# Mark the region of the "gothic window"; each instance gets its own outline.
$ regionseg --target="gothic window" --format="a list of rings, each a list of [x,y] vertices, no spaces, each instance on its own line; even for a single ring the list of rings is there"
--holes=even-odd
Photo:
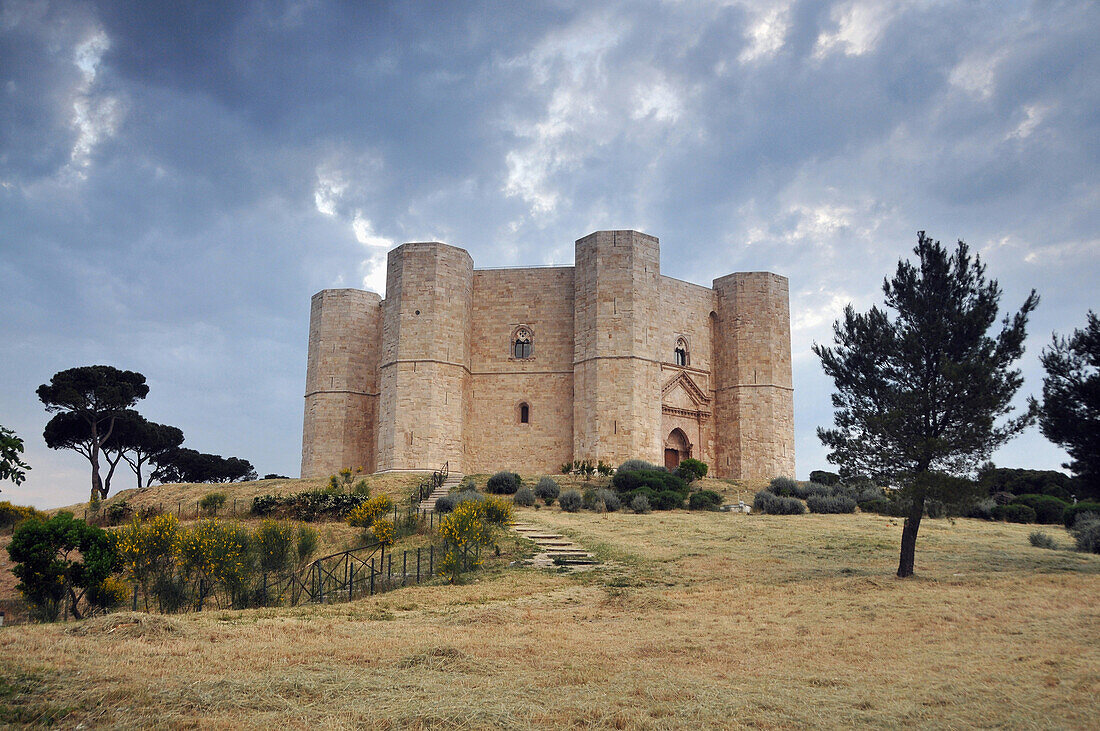
[[[519,404],[519,423],[524,424],[529,424],[529,406],[526,402]]]
[[[533,335],[529,328],[521,326],[514,332],[512,340],[512,357],[518,359],[527,359],[532,357],[532,347]]]
[[[686,340],[682,337],[677,339],[674,354],[674,363],[678,366],[685,366],[689,365],[689,355],[688,346]]]

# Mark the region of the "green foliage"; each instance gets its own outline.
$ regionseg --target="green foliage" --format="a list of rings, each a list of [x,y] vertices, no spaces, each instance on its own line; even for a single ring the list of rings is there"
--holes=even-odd
[[[753,510],[759,513],[781,515],[801,515],[807,511],[802,501],[792,497],[779,496],[768,490],[761,490],[754,495]]]
[[[720,507],[722,503],[722,498],[720,494],[711,490],[702,490],[692,493],[689,497],[689,509],[695,510],[717,511]]]
[[[625,471],[621,466],[612,479],[612,485],[620,494],[633,493],[641,488],[649,488],[655,493],[666,491],[673,491],[679,493],[681,501],[686,497],[690,489],[688,484],[681,478],[665,470],[630,469]]]
[[[17,486],[25,480],[27,470],[31,469],[29,465],[22,461],[21,456],[24,451],[24,441],[16,435],[14,431],[0,426],[0,480],[10,480]]]
[[[1066,502],[1049,495],[1025,495],[1014,498],[1013,503],[1026,505],[1034,510],[1036,514],[1036,522],[1043,524],[1058,524],[1062,523],[1065,510],[1069,506]]]
[[[1041,353],[1040,359],[1047,373],[1043,383],[1043,400],[1040,412],[1040,428],[1046,437],[1066,450],[1072,460],[1066,466],[1081,478],[1082,495],[1100,499],[1100,317],[1090,310],[1087,314],[1086,328],[1074,332],[1068,339],[1055,336],[1051,345]]]
[[[561,493],[559,499],[559,504],[562,509],[567,512],[578,512],[583,506],[583,498],[580,492],[574,489],[570,489]]]
[[[458,501],[457,494],[452,493],[441,497],[436,500],[434,507],[434,512],[441,514],[446,514],[452,512]]]
[[[525,507],[529,507],[534,505],[536,501],[536,496],[534,491],[528,487],[524,486],[519,488],[513,498],[515,504]]]
[[[368,498],[347,513],[345,520],[350,525],[356,527],[371,528],[375,522],[386,517],[393,509],[393,502],[387,495],[381,494],[372,498]]]
[[[619,474],[626,472],[639,471],[654,471],[662,468],[643,460],[631,459],[622,463],[614,473]]]
[[[810,472],[809,478],[811,482],[826,485],[833,485],[839,483],[841,478],[837,473],[819,470],[815,470]]]
[[[618,511],[621,507],[621,502],[619,496],[613,491],[603,488],[591,488],[586,490],[583,496],[584,508],[598,512],[613,512]]]
[[[303,564],[313,557],[316,552],[319,541],[319,535],[317,530],[308,526],[303,525],[298,527],[297,534],[297,551],[299,564]]]
[[[549,477],[543,477],[537,484],[535,488],[535,493],[536,497],[542,500],[548,507],[557,499],[560,494],[560,488],[557,482]]]
[[[993,520],[993,511],[997,504],[995,500],[991,498],[988,498],[978,501],[971,505],[966,513],[966,517],[984,520]]]
[[[992,516],[994,520],[1000,520],[1008,522],[1026,524],[1036,522],[1036,511],[1027,505],[1017,504],[1010,504],[1006,505],[997,505],[992,511]]]
[[[1029,534],[1029,541],[1032,546],[1049,549],[1056,549],[1057,546],[1053,538],[1049,535],[1041,531],[1034,531]]]
[[[854,513],[857,506],[856,501],[848,496],[842,495],[829,496],[821,495],[810,495],[806,501],[806,505],[811,513],[830,514],[835,514]]]
[[[772,479],[769,484],[767,490],[777,496],[788,497],[796,496],[800,489],[799,483],[790,477],[780,476]]]
[[[1072,505],[1068,506],[1063,513],[1063,524],[1068,528],[1073,528],[1079,516],[1085,513],[1095,513],[1100,515],[1100,502],[1092,501],[1082,501]]]
[[[884,496],[859,502],[858,506],[861,512],[888,515],[892,514],[893,502]]]
[[[689,483],[706,476],[708,472],[708,465],[700,460],[689,458],[681,460],[677,468],[677,472],[680,477]]]
[[[451,583],[457,583],[462,573],[481,564],[480,549],[490,543],[496,526],[504,525],[511,518],[512,506],[507,500],[500,498],[490,498],[483,500],[463,500],[456,505],[453,511],[440,521],[439,534],[444,541],[445,553],[439,564],[439,573],[449,575]]]
[[[250,512],[257,516],[276,516],[309,522],[322,519],[333,520],[341,519],[369,498],[365,495],[357,493],[345,494],[335,494],[322,490],[300,492],[289,496],[271,495],[254,496]]]
[[[682,508],[684,501],[684,494],[678,491],[666,489],[656,493],[651,502],[652,507],[657,510],[670,510]]]
[[[1081,514],[1075,522],[1071,531],[1074,536],[1077,550],[1092,553],[1100,553],[1100,514],[1088,512]]]
[[[491,494],[514,495],[522,483],[520,476],[512,472],[502,471],[495,474],[488,479],[486,486],[486,491]]]
[[[610,476],[614,472],[614,468],[612,465],[606,464],[603,460],[599,460],[596,466],[596,472],[602,476]]]
[[[107,598],[101,585],[114,569],[115,557],[106,534],[103,530],[76,519],[69,513],[63,511],[46,520],[32,519],[22,522],[15,530],[7,551],[14,565],[12,572],[20,581],[16,588],[22,593],[38,618],[55,621],[64,603],[73,617],[80,618],[88,611],[82,600],[93,609],[103,606]]]
[[[1030,494],[1050,495],[1068,501],[1075,490],[1074,480],[1064,473],[1050,470],[1036,470],[1005,468],[998,468],[987,462],[978,472],[978,484],[983,495],[992,495],[999,492],[1005,492],[1017,495]]]
[[[646,495],[642,494],[635,494],[630,501],[630,508],[634,513],[641,514],[648,514],[651,510],[651,505]]]
[[[200,508],[209,515],[216,515],[219,510],[224,506],[227,500],[227,495],[223,492],[212,492],[205,495],[199,502]]]
[[[153,474],[153,478],[165,483],[173,482],[192,483],[220,483],[256,480],[257,474],[249,461],[241,458],[202,453],[191,449],[179,447],[163,451],[151,459],[157,467]]]

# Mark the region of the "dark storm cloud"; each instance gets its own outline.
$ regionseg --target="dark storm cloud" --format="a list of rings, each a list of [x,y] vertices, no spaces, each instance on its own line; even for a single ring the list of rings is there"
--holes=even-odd
[[[736,1],[724,3],[330,3],[9,2],[0,7],[0,231],[3,321],[0,355],[11,373],[0,393],[0,422],[27,437],[32,479],[10,495],[50,505],[79,499],[86,489],[80,460],[46,451],[39,436],[47,417],[32,392],[57,369],[100,361],[146,372],[153,388],[143,412],[183,428],[192,447],[252,458],[259,470],[296,474],[309,295],[324,286],[381,286],[385,252],[395,242],[436,238],[467,247],[480,265],[572,262],[572,240],[597,228],[638,227],[662,237],[664,273],[703,283],[730,270],[771,269],[791,277],[799,474],[825,463],[812,429],[829,420],[828,385],[808,350],[849,300],[862,308],[878,300],[877,286],[924,228],[945,241],[967,238],[1005,287],[1005,307],[1015,307],[1033,285],[1044,297],[1025,364],[1028,391],[1040,387],[1036,354],[1051,332],[1082,325],[1098,268],[1100,104],[1100,13],[1094,3],[775,2]],[[1062,455],[1033,432],[1015,444],[1016,463],[1053,468]]]

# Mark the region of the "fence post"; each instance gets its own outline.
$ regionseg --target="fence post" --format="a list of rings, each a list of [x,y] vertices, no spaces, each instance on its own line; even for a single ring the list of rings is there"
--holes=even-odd
[[[177,518],[181,518],[182,516],[182,501],[178,501],[177,512]]]
[[[387,577],[388,581],[392,583],[392,552],[388,556],[387,571]]]
[[[407,577],[407,550],[403,550],[402,573],[402,586],[406,585]]]
[[[430,544],[429,549],[429,576],[434,576],[434,544]]]
[[[138,586],[136,582],[133,585],[133,592],[132,611],[137,612],[137,590]]]
[[[348,599],[350,602],[353,598],[353,591],[356,567],[355,565],[350,563],[350,556],[349,559],[349,566],[348,589]]]
[[[421,552],[421,548],[419,546],[417,549],[416,581],[418,585],[420,582]]]
[[[375,560],[372,556],[370,566],[370,595],[374,595],[375,581]]]

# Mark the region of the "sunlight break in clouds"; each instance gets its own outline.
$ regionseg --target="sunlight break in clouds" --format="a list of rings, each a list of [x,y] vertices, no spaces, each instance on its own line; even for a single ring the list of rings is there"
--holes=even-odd
[[[820,34],[817,40],[814,52],[815,58],[822,58],[834,50],[838,50],[849,56],[860,56],[874,49],[882,32],[890,23],[896,14],[896,4],[892,2],[850,0],[849,2],[833,7],[829,15],[837,26],[836,32]]]
[[[73,63],[81,71],[82,81],[76,89],[72,107],[73,111],[71,125],[79,132],[71,151],[69,169],[82,179],[86,176],[86,168],[90,165],[92,153],[99,142],[116,133],[124,113],[123,103],[116,97],[106,95],[99,97],[92,93],[102,55],[110,48],[110,42],[103,30],[99,29],[74,48]]]
[[[754,9],[752,22],[745,30],[745,38],[750,42],[737,58],[742,64],[754,62],[775,54],[783,47],[790,24],[789,3],[766,4],[763,8]]]

